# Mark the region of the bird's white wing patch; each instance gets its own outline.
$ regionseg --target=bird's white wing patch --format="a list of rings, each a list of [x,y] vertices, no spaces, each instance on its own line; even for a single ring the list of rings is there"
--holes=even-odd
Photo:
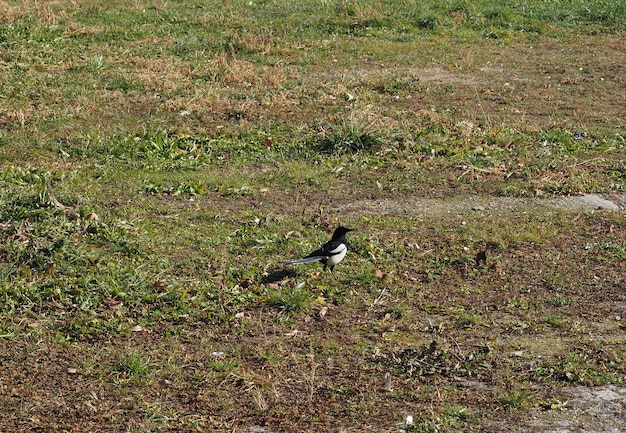
[[[328,259],[326,263],[327,265],[332,267],[333,266],[342,261],[345,256],[347,251],[347,247],[345,244],[341,244],[341,245],[334,249],[329,252],[332,254]]]
[[[346,245],[342,243],[337,247],[335,249],[328,251],[332,254],[339,254],[347,249]]]

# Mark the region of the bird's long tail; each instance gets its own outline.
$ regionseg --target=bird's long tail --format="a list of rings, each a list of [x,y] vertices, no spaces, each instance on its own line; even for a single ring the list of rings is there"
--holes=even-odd
[[[303,264],[310,263],[322,260],[328,257],[324,256],[314,256],[312,257],[308,257],[296,260],[293,260],[284,262],[285,265]]]

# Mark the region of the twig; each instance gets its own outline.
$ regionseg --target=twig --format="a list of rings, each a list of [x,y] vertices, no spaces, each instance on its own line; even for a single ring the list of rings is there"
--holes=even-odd
[[[47,177],[42,176],[44,184],[44,193],[48,198],[51,205],[55,208],[66,212],[68,217],[71,219],[76,219],[80,216],[73,207],[65,205],[58,201],[53,192],[51,184]]]
[[[64,210],[68,209],[68,206],[66,206],[59,202],[56,198],[52,190],[51,184],[49,180],[50,179],[48,179],[44,177],[44,181],[45,193],[47,195],[52,206],[58,209]]]
[[[582,161],[578,163],[571,165],[570,168],[574,168],[583,165],[587,165],[585,164],[590,163],[598,160],[603,161],[604,161],[605,158],[601,157],[597,157],[588,160]]]
[[[467,165],[468,169],[465,171],[459,176],[458,176],[457,180],[459,180],[471,171],[473,170],[476,171],[488,174],[492,174],[497,172],[499,170],[495,169],[483,169],[470,164]]]

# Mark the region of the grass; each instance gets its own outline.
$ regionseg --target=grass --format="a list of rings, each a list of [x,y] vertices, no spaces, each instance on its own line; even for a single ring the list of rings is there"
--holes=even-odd
[[[13,385],[0,399],[2,424],[13,430],[65,429],[249,431],[252,426],[268,426],[268,431],[349,430],[368,424],[378,431],[444,431],[499,429],[493,412],[510,425],[523,425],[529,411],[560,400],[563,386],[623,384],[623,325],[616,317],[622,299],[625,219],[623,213],[555,209],[542,200],[594,192],[619,201],[626,185],[622,66],[615,61],[624,50],[624,2],[578,1],[568,3],[457,1],[228,2],[84,1],[0,2],[0,357],[2,381]],[[350,253],[332,277],[315,264],[287,269],[280,263],[316,249],[339,223],[358,229],[349,235]],[[391,374],[392,392],[383,390],[385,373]],[[476,264],[476,254],[486,249],[487,262]],[[478,197],[485,206],[466,206]],[[521,211],[513,203],[531,203]]]
[[[303,287],[305,287],[305,283],[300,283],[291,288],[280,288],[270,294],[266,302],[268,306],[277,308],[282,311],[289,313],[293,312],[304,311],[310,307],[314,299],[314,295]]]
[[[139,376],[146,375],[150,370],[150,361],[148,357],[141,353],[136,351],[132,351],[123,357],[120,361],[117,370],[121,373],[130,376]]]

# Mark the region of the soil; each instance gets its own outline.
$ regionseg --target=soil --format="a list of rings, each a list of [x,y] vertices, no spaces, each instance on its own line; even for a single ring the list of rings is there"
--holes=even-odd
[[[365,199],[356,201],[329,210],[352,218],[360,216],[381,216],[422,215],[426,217],[435,217],[442,214],[464,215],[491,213],[525,212],[531,209],[555,209],[592,212],[599,211],[622,211],[626,209],[626,194],[603,195],[593,194],[586,195],[545,198],[484,197],[476,196],[448,199],[432,199],[411,197],[376,200]],[[559,396],[560,407],[555,410],[546,410],[539,407],[530,410],[528,415],[512,423],[493,421],[484,431],[530,432],[547,433],[626,433],[626,387],[611,385],[600,387],[576,386],[557,389],[552,397]],[[250,426],[250,432],[259,433],[272,431],[262,426]],[[617,307],[616,312],[623,311],[626,315],[626,298],[623,298],[623,305]],[[480,383],[471,382],[467,384],[470,389],[475,386],[482,387]],[[439,322],[435,316],[431,322]],[[345,432],[352,431],[344,428]]]
[[[131,335],[128,342],[112,341],[104,346],[94,347],[93,353],[82,354],[84,360],[76,360],[72,348],[33,339],[15,344],[3,338],[1,353],[13,353],[14,357],[1,360],[9,373],[2,377],[0,404],[8,410],[0,419],[23,431],[108,431],[106,425],[122,426],[135,410],[142,421],[133,431],[149,431],[149,401],[161,402],[175,411],[184,408],[177,421],[188,428],[193,424],[193,413],[213,414],[197,428],[202,432],[215,421],[213,431],[251,432],[259,433],[302,431],[302,421],[296,418],[298,413],[310,419],[317,417],[333,431],[373,431],[404,432],[400,416],[393,424],[386,420],[376,427],[360,426],[357,419],[348,427],[330,427],[334,410],[348,423],[340,405],[330,399],[338,392],[353,393],[350,374],[320,359],[315,404],[295,400],[293,409],[280,420],[265,419],[261,411],[247,420],[238,417],[238,410],[243,414],[256,413],[251,398],[260,409],[272,403],[271,389],[261,389],[233,375],[224,380],[224,390],[210,389],[210,380],[205,378],[212,357],[224,355],[211,348],[196,347],[198,341],[205,339],[206,331],[200,323],[198,328],[186,325],[183,336],[167,336],[157,328]],[[626,388],[622,386],[586,386],[582,385],[541,391],[554,407],[547,410],[536,405],[510,413],[496,414],[480,426],[470,426],[472,431],[497,432],[578,433],[616,433],[626,431]],[[551,198],[515,198],[470,196],[453,199],[431,199],[411,197],[379,200],[362,199],[328,210],[332,213],[340,212],[350,217],[374,215],[423,215],[430,218],[445,214],[468,217],[482,213],[521,213],[539,208],[595,212],[620,212],[625,209],[626,195],[603,196],[588,194],[583,196]],[[168,352],[167,346],[186,348],[184,354],[172,352],[173,363],[185,364],[185,381],[173,382],[168,378],[119,392],[114,382],[126,379],[91,380],[88,373],[79,368],[91,356],[93,363],[104,362],[114,353],[123,352],[131,341],[144,347],[155,347],[155,353]],[[267,343],[287,338],[302,339],[300,343],[293,343],[295,350],[307,350],[306,345],[323,344],[316,340],[334,323],[363,323],[380,322],[381,312],[373,305],[367,311],[351,312],[333,308],[327,315],[331,318],[295,324],[303,338],[297,335],[286,337],[283,330],[265,329],[267,322],[259,320],[259,330],[250,325],[248,332],[252,340],[258,340],[258,347],[270,344],[270,350],[280,350],[284,343]],[[626,298],[623,293],[610,295],[605,306],[600,298],[593,306],[590,299],[582,298],[593,314],[626,315]],[[276,384],[275,395],[293,392],[301,397],[308,382],[300,378],[280,377],[281,382],[291,385]],[[623,339],[622,332],[612,320],[592,323],[601,339]],[[489,391],[480,378],[470,378],[461,385],[469,400]],[[525,342],[520,344],[531,355],[551,352],[560,341],[541,341],[550,347],[531,347]],[[219,396],[239,388],[242,395],[225,397],[242,404],[239,409],[235,407],[219,407]],[[449,328],[446,333],[455,341],[460,341],[464,351],[470,350],[475,343],[460,340],[469,336],[462,331]],[[419,320],[434,330],[444,319],[435,314],[426,315]],[[489,296],[467,293],[467,303],[490,303]],[[373,383],[359,393],[380,393],[380,384]],[[307,374],[308,363],[300,361],[294,369]],[[361,337],[346,335],[346,347],[355,346],[354,341]],[[255,381],[258,375],[272,375],[271,365],[267,372],[248,372]],[[506,358],[524,358],[527,353],[502,354]],[[137,397],[146,402],[146,408],[140,409],[135,406]],[[495,312],[493,316],[505,321],[507,312]],[[221,418],[237,420],[235,425],[217,421]],[[317,405],[326,400],[327,407],[322,412]],[[409,391],[419,394],[424,383]],[[585,312],[572,308],[571,317]],[[33,328],[51,325],[32,323]],[[354,362],[362,362],[361,356],[354,356]],[[431,291],[438,292],[436,281]],[[496,338],[492,343],[497,348],[499,343]],[[398,403],[388,402],[394,409]],[[280,370],[276,374],[291,374]],[[294,408],[302,403],[302,409]]]
[[[522,212],[532,208],[576,210],[584,211],[605,210],[617,210],[626,208],[626,195],[615,194],[610,197],[605,197],[594,194],[584,194],[586,195],[548,198],[481,197],[477,196],[467,196],[462,198],[444,199],[428,199],[411,197],[377,200],[359,200],[339,207],[335,210],[350,217],[380,215],[417,215],[432,216],[444,213],[453,214],[459,214],[471,212],[482,213]]]
[[[563,389],[562,394],[565,400],[563,409],[538,412],[532,415],[528,423],[530,428],[534,431],[545,433],[621,433],[626,431],[626,387],[610,386],[592,388],[580,386]]]

